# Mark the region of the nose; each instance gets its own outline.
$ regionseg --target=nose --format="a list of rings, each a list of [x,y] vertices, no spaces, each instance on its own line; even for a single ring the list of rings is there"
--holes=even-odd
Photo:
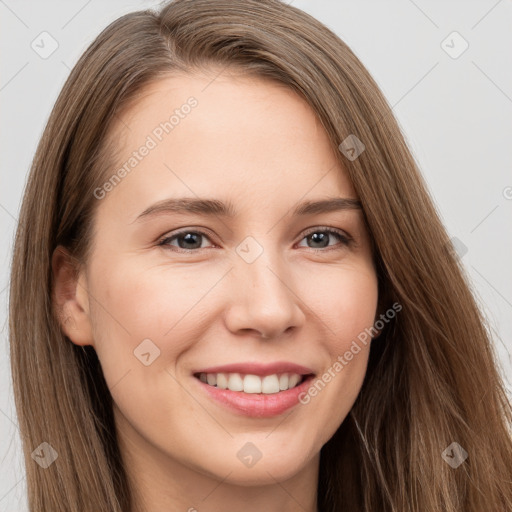
[[[299,328],[304,323],[305,317],[303,310],[303,303],[297,292],[292,273],[278,254],[265,250],[254,262],[248,263],[241,258],[236,258],[235,267],[228,277],[230,294],[228,310],[225,317],[226,324],[229,330],[235,334],[248,333],[254,333],[261,337],[274,339]]]

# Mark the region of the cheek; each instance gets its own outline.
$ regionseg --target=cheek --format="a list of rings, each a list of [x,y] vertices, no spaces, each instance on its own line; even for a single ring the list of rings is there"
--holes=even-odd
[[[98,265],[95,270],[98,280],[91,282],[91,295],[95,297],[91,305],[91,314],[95,347],[105,379],[117,406],[129,423],[137,426],[140,432],[146,430],[164,435],[179,427],[168,421],[176,407],[190,419],[194,417],[191,405],[185,400],[180,399],[183,392],[175,378],[177,361],[199,335],[197,323],[190,320],[201,312],[200,304],[195,306],[201,293],[200,287],[189,287],[182,277],[186,272],[172,272],[173,279],[169,280],[170,270],[145,269],[126,260],[118,265]]]
[[[185,412],[191,407],[189,401],[179,399],[183,392],[175,377],[181,378],[182,369],[180,363],[204,335],[215,319],[213,302],[218,302],[219,295],[207,295],[226,271],[222,269],[191,273],[190,268],[171,268],[167,266],[147,267],[129,259],[114,265],[98,265],[94,275],[99,277],[91,285],[94,298],[91,307],[94,341],[105,379],[114,399],[134,424],[143,419],[166,432],[171,425],[162,423],[162,419],[172,414],[173,407]],[[148,406],[157,398],[159,392],[167,398],[165,407],[160,401],[158,408]]]
[[[372,264],[368,262],[327,269],[316,273],[314,286],[309,286],[304,295],[307,299],[307,304],[321,321],[321,325],[328,337],[328,351],[333,357],[344,353],[351,344],[352,340],[372,326],[375,320],[378,300],[378,280]]]
[[[378,298],[378,281],[373,266],[371,264],[332,269],[328,275],[318,275],[317,284],[324,284],[322,291],[318,286],[309,289],[308,304],[321,320],[321,328],[325,336],[321,348],[328,356],[323,373],[318,375],[301,401],[314,417],[318,418],[320,423],[319,430],[322,434],[320,445],[328,440],[348,414],[358,395],[365,377],[371,341],[371,330],[375,320]]]
[[[159,267],[146,269],[134,259],[132,265],[129,259],[112,268],[98,267],[95,275],[100,276],[91,288],[95,299],[93,303],[93,324],[96,331],[94,338],[99,350],[109,350],[105,343],[119,350],[127,349],[130,353],[145,339],[149,338],[159,345],[160,350],[171,349],[179,353],[187,339],[177,335],[185,329],[191,336],[198,322],[191,322],[191,318],[203,317],[201,300],[219,278],[214,271],[207,275],[201,274],[201,279],[191,275],[190,270]]]

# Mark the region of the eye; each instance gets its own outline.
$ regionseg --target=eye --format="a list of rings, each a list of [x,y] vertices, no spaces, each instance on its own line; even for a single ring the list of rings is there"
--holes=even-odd
[[[204,248],[201,242],[201,237],[208,238],[207,234],[200,231],[185,230],[180,232],[176,233],[171,236],[163,238],[158,244],[159,246],[172,247],[177,247],[170,242],[177,241],[179,246],[174,250],[178,250],[180,252],[188,252],[191,250]]]
[[[315,228],[305,233],[303,240],[309,240],[313,243],[313,247],[309,247],[316,251],[321,250],[325,248],[330,247],[328,250],[335,249],[339,249],[350,245],[352,241],[350,237],[340,230],[324,227],[326,228]],[[334,235],[341,243],[335,244],[333,248],[329,242],[330,235]]]

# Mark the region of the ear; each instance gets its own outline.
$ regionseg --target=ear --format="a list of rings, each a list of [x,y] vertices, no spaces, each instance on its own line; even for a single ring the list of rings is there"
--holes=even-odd
[[[89,309],[89,300],[87,284],[85,273],[79,271],[76,261],[64,247],[58,246],[54,251],[52,257],[52,277],[53,281],[52,300],[62,331],[75,345],[94,345],[93,340]]]

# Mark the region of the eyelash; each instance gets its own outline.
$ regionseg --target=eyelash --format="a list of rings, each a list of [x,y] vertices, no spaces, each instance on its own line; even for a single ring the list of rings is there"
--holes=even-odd
[[[334,234],[339,239],[341,243],[334,246],[328,246],[325,248],[308,248],[308,249],[317,253],[333,250],[339,250],[345,247],[351,246],[353,242],[352,238],[342,231],[335,228],[325,227],[318,228],[314,228],[303,233],[301,240],[314,233],[325,233]],[[157,243],[158,246],[161,246],[165,249],[181,253],[189,253],[198,252],[209,248],[186,249],[168,245],[170,241],[176,239],[185,234],[195,234],[210,238],[206,232],[199,230],[186,229],[160,239]]]

